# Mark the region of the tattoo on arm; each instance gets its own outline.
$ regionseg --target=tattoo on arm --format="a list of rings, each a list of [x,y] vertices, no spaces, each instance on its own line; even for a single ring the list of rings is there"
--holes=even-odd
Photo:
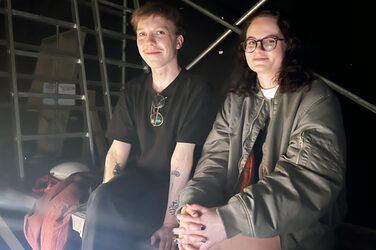
[[[113,171],[114,176],[115,175],[119,175],[120,173],[120,164],[118,163],[116,163],[114,168]]]
[[[173,188],[174,182],[175,177],[179,177],[180,176],[180,172],[179,171],[175,169],[175,170],[172,171],[171,174],[172,177],[170,183],[170,190]]]
[[[180,172],[177,170],[173,170],[171,174],[172,175],[176,177],[179,177],[180,176]]]
[[[171,215],[175,215],[176,211],[178,207],[178,201],[176,200],[175,199],[169,207],[168,206],[168,211]]]

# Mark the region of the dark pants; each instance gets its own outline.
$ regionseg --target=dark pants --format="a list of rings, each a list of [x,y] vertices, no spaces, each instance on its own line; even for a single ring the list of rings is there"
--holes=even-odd
[[[162,177],[155,175],[148,171],[137,169],[129,169],[119,176],[107,183],[99,186],[90,196],[86,215],[86,219],[82,241],[82,250],[101,249],[130,249],[134,250],[138,249],[138,242],[150,239],[151,235],[162,226],[167,204],[168,190],[169,183],[168,179],[168,175]]]

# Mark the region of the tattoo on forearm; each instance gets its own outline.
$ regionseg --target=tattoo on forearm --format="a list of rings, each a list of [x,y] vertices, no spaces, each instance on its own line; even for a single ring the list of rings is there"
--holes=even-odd
[[[173,170],[171,174],[172,175],[176,177],[179,177],[180,176],[180,172],[177,170]]]
[[[170,181],[170,190],[173,188],[175,177],[179,177],[180,176],[180,172],[176,169],[172,171],[171,174],[172,177]]]
[[[120,173],[120,164],[118,163],[116,163],[114,168],[113,171],[114,176],[115,175],[119,175]]]
[[[169,207],[168,206],[168,211],[171,215],[175,215],[176,211],[178,207],[178,201],[176,200],[175,199]]]

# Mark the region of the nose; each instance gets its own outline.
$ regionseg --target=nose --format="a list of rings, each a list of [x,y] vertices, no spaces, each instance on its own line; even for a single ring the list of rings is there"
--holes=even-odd
[[[150,43],[155,43],[156,41],[155,36],[153,34],[149,34],[147,37],[147,42]]]

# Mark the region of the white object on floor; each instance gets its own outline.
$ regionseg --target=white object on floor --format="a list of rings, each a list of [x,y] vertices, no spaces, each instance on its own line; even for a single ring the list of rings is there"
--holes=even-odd
[[[50,174],[54,176],[56,178],[60,180],[63,180],[70,176],[71,174],[79,172],[87,172],[91,170],[85,165],[81,163],[75,162],[65,162],[60,164],[59,164],[54,167],[50,170]]]

